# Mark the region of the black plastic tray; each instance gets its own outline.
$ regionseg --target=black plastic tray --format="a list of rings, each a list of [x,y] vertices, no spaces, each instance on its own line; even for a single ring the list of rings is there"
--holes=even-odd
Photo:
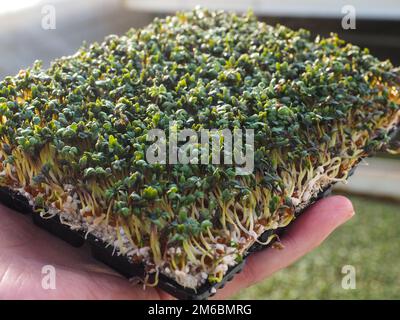
[[[30,214],[34,223],[38,226],[46,230],[75,247],[80,247],[86,242],[90,245],[92,256],[99,261],[107,265],[122,275],[128,278],[138,277],[143,278],[145,275],[145,269],[143,264],[135,264],[130,262],[125,256],[113,254],[114,248],[105,243],[91,234],[87,234],[81,231],[72,230],[67,226],[62,224],[58,216],[46,219],[41,218],[39,214],[33,211],[26,198],[20,194],[5,187],[0,187],[0,202],[18,212],[25,214]],[[159,275],[158,287],[170,294],[179,299],[202,300],[206,299],[214,295],[217,289],[223,288],[227,282],[232,280],[235,275],[241,272],[245,264],[247,258],[253,253],[261,250],[271,245],[272,241],[266,245],[255,243],[249,248],[242,261],[228,270],[221,282],[214,284],[205,283],[195,290],[190,288],[185,288],[172,279],[162,274]],[[306,208],[296,213],[296,217],[317,201],[328,196],[331,192],[334,182],[312,199]],[[274,230],[268,230],[259,237],[260,242],[265,242],[273,234],[281,235],[285,231],[286,227],[282,227]],[[400,128],[392,129],[391,135],[394,136]],[[353,174],[357,166],[357,163],[352,169],[349,176]]]

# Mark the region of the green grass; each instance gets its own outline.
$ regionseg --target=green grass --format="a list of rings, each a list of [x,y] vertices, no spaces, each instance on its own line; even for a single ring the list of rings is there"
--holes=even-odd
[[[356,210],[356,216],[349,222],[336,231],[317,249],[290,267],[277,273],[272,277],[258,284],[243,291],[233,298],[238,299],[400,299],[400,205],[382,202],[351,196]],[[341,286],[343,275],[341,271],[344,265],[353,265],[356,269],[356,289],[345,290]]]

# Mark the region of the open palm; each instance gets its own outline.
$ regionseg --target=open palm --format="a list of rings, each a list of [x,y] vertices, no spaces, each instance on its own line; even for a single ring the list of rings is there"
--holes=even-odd
[[[99,263],[92,258],[87,247],[77,249],[71,246],[33,225],[27,216],[17,214],[10,209],[0,205],[0,299],[171,299],[172,297],[160,290],[148,287],[144,291],[142,285],[131,283],[107,267]],[[314,205],[291,225],[281,240],[285,250],[269,248],[253,255],[249,258],[243,271],[238,275],[223,289],[218,291],[216,298],[225,298],[246,287],[262,280],[277,271],[289,265],[317,246],[337,227],[349,219],[354,213],[353,208],[349,200],[340,196],[335,196],[320,201]],[[56,289],[44,289],[42,285],[42,268],[47,265],[52,265],[56,271]]]

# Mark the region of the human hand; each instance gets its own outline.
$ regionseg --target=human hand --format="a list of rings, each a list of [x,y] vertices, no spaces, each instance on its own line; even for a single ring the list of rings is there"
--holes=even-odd
[[[156,288],[147,288],[143,291],[143,286],[131,283],[107,267],[100,264],[91,257],[87,247],[76,249],[44,231],[33,226],[28,218],[20,214],[15,214],[12,210],[0,205],[0,299],[173,299],[170,295]],[[334,196],[317,202],[290,225],[281,240],[284,246],[283,250],[268,248],[249,257],[243,271],[216,294],[215,298],[219,299],[226,298],[242,289],[269,277],[275,272],[288,266],[319,245],[332,231],[352,217],[354,212],[351,202],[342,196]],[[56,274],[56,290],[46,290],[42,288],[42,268],[45,264],[55,266]]]

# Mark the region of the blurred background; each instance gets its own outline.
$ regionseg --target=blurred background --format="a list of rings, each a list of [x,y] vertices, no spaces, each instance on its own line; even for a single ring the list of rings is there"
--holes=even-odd
[[[132,27],[139,28],[149,23],[157,16],[161,17],[179,10],[191,9],[198,5],[212,9],[224,9],[243,13],[251,8],[261,20],[273,25],[280,23],[296,29],[307,28],[315,35],[327,35],[331,32],[336,32],[344,39],[363,47],[368,47],[372,53],[382,59],[390,59],[394,65],[400,65],[400,0],[369,1],[365,0],[251,0],[247,1],[235,0],[167,0],[55,0],[51,1],[33,0],[0,0],[0,78],[16,74],[19,70],[30,66],[37,59],[42,60],[47,68],[53,59],[74,53],[83,42],[101,41],[107,34],[122,34]],[[236,298],[243,299],[400,299],[400,223],[400,158],[396,156],[381,156],[364,161],[347,185],[339,185],[334,192],[348,195],[353,201],[357,214],[355,218],[329,238],[322,246],[294,265],[259,284],[241,292]],[[347,290],[342,288],[343,268],[348,264],[356,269],[356,288]]]

